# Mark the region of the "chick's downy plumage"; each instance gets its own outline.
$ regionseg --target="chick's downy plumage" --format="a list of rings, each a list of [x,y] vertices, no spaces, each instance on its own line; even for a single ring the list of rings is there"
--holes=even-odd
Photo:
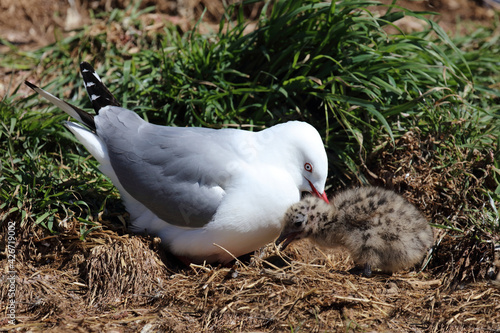
[[[308,197],[290,207],[285,214],[282,223],[283,228],[277,243],[283,242],[284,247],[295,239],[309,238],[320,246],[332,248],[342,247],[348,250],[355,263],[360,266],[365,266],[370,273],[370,267],[377,268],[385,272],[392,272],[414,266],[422,259],[426,252],[433,245],[433,232],[427,221],[421,212],[401,196],[391,191],[375,187],[364,187],[340,192],[330,200],[330,204],[313,197]]]

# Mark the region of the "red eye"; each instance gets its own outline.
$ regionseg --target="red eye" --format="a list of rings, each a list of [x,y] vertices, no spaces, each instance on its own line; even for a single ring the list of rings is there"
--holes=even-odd
[[[313,168],[311,164],[309,163],[305,163],[304,165],[304,169],[309,172],[312,172]]]

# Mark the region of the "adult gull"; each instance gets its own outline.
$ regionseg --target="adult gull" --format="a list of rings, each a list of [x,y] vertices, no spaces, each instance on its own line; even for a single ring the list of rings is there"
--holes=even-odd
[[[119,191],[130,217],[130,231],[144,233],[160,237],[164,246],[177,256],[187,258],[193,262],[216,262],[227,263],[235,257],[249,253],[271,242],[279,235],[281,226],[280,221],[287,208],[301,199],[301,192],[310,192],[326,201],[324,190],[328,165],[326,152],[320,136],[315,128],[305,122],[293,121],[276,125],[257,132],[234,129],[219,129],[160,126],[146,122],[135,113],[122,107],[104,85],[90,64],[83,62],[80,67],[85,87],[97,115],[92,115],[58,98],[29,82],[24,82],[31,88],[80,122],[65,122],[66,126],[99,162],[101,172],[110,178]]]

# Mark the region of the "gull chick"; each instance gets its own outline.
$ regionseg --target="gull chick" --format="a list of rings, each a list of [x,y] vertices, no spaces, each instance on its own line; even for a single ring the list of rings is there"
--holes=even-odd
[[[330,248],[341,247],[347,250],[358,267],[363,267],[363,272],[366,276],[370,276],[372,267],[390,273],[413,266],[421,261],[426,252],[433,245],[433,231],[421,212],[401,196],[391,191],[375,187],[363,187],[347,190],[339,193],[330,200],[330,204],[313,197],[308,197],[290,207],[285,214],[282,221],[282,231],[276,243],[283,243],[283,248],[293,241],[299,239],[308,238],[320,246]]]
[[[328,167],[327,155],[320,135],[314,127],[304,122],[295,121],[279,124],[257,132],[232,129],[221,129],[161,126],[148,123],[132,111],[121,107],[89,63],[83,62],[80,66],[84,84],[96,114],[92,115],[64,101],[27,81],[29,87],[73,117],[77,122],[65,122],[66,126],[97,160],[103,173],[110,178],[119,191],[131,218],[130,229],[135,232],[146,233],[160,237],[163,245],[176,255],[192,262],[217,262],[226,263],[237,257],[254,251],[272,241],[280,234],[280,219],[290,205],[300,200],[302,191],[310,192],[327,201],[324,191]]]

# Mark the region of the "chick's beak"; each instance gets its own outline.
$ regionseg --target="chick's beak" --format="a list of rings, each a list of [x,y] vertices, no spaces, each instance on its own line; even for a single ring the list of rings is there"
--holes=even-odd
[[[321,195],[319,192],[314,186],[311,182],[311,181],[308,180],[309,184],[311,188],[311,193],[325,201],[327,203],[329,203],[329,201],[326,195],[326,192],[323,192]]]
[[[281,247],[280,250],[283,250],[300,235],[300,232],[292,232],[290,233],[282,232],[280,236],[278,238],[275,243],[276,246],[279,246],[281,243]]]

